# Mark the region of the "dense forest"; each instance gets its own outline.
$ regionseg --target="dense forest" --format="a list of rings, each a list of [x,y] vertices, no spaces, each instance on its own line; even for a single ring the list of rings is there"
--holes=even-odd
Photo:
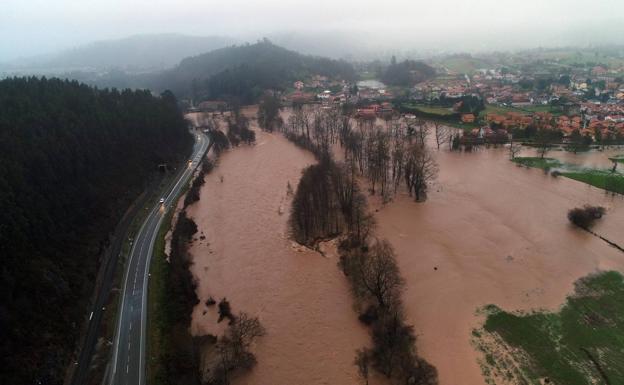
[[[100,257],[112,230],[132,200],[136,198],[157,169],[157,164],[177,162],[191,151],[192,136],[172,94],[168,91],[156,98],[146,91],[98,90],[76,82],[56,79],[14,78],[0,81],[0,230],[0,255],[2,259],[0,274],[0,353],[2,357],[0,384],[61,384],[87,310],[86,305],[91,294]]]
[[[383,70],[381,74],[381,80],[388,85],[395,85],[400,86],[409,85],[413,85],[431,78],[435,75],[435,69],[425,63],[420,61],[406,60],[398,63],[393,55],[390,65]]]
[[[345,61],[301,54],[278,46],[265,39],[254,44],[237,45],[216,49],[200,55],[185,58],[176,66],[170,69],[158,72],[135,74],[119,69],[112,69],[105,73],[79,72],[66,73],[66,76],[99,87],[111,87],[141,89],[149,89],[156,92],[170,90],[180,99],[192,98],[196,101],[215,99],[234,101],[240,104],[256,103],[265,89],[282,90],[292,86],[293,82],[307,79],[313,75],[321,75],[333,79],[355,80],[356,76],[353,66]]]
[[[204,99],[237,98],[244,104],[255,102],[265,88],[280,89],[291,86],[294,81],[304,79],[314,74],[323,75],[331,78],[352,79],[356,76],[353,67],[348,63],[320,57],[307,56],[276,46],[266,39],[255,44],[236,46],[220,49],[198,56],[185,59],[174,69],[167,74],[164,84],[153,84],[158,88],[170,88],[181,95],[193,97],[198,100]]]

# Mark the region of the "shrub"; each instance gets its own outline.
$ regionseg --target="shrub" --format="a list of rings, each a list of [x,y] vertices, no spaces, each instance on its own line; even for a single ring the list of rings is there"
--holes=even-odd
[[[588,206],[588,205],[581,208],[575,208],[569,211],[567,215],[569,221],[575,225],[584,229],[589,229],[593,225],[596,220],[601,218],[605,213],[605,208],[598,206]]]
[[[358,316],[359,321],[368,326],[372,325],[379,318],[378,309],[376,306],[370,305],[365,311]]]
[[[226,298],[224,298],[219,302],[218,307],[219,317],[218,322],[221,322],[224,318],[228,318],[231,323],[234,319],[234,317],[231,311],[231,307],[229,301],[228,302]]]

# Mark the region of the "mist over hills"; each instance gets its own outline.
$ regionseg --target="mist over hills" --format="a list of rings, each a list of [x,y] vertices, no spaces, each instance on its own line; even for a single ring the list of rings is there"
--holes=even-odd
[[[356,75],[352,65],[344,61],[318,56],[306,55],[284,48],[265,39],[255,43],[227,47],[184,59],[176,67],[159,73],[147,75],[135,80],[142,86],[155,91],[172,90],[178,97],[191,97],[195,99],[234,97],[243,102],[250,103],[257,99],[263,89],[283,89],[289,87],[293,82],[316,74],[339,79],[354,79]]]
[[[145,35],[135,35],[122,39],[98,41],[71,49],[52,54],[14,60],[8,63],[0,64],[0,69],[6,72],[43,74],[48,73],[62,73],[72,71],[106,71],[115,69],[127,72],[152,72],[170,68],[179,63],[183,58],[200,54],[230,45],[238,42],[234,38],[218,36],[191,36],[179,34],[147,34]]]

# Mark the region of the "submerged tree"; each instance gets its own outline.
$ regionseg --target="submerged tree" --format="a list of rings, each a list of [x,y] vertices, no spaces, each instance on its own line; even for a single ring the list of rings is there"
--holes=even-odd
[[[279,113],[281,109],[281,104],[278,98],[273,95],[268,94],[263,97],[259,106],[258,115],[258,124],[263,130],[271,132],[279,128],[284,124]]]
[[[535,136],[534,141],[540,158],[544,158],[546,153],[551,150],[552,146],[556,139],[554,134],[552,130],[545,128],[540,128]]]
[[[249,349],[253,342],[258,338],[267,334],[257,317],[251,317],[245,313],[241,313],[234,317],[224,336],[220,338],[215,348],[217,355],[211,365],[204,369],[204,379],[203,383],[210,385],[225,385],[230,384],[231,372],[249,370],[257,363],[255,356]]]
[[[437,149],[439,150],[441,145],[442,145],[450,140],[450,135],[449,128],[442,124],[436,121],[433,122],[434,128],[434,132],[436,141]]]
[[[377,240],[370,248],[367,252],[357,253],[351,257],[349,269],[350,273],[354,275],[354,290],[359,298],[373,298],[378,306],[382,308],[389,308],[397,303],[400,292],[403,288],[404,282],[400,275],[398,267],[396,263],[394,252],[388,241],[384,240]]]
[[[598,219],[602,218],[606,211],[604,207],[598,206],[590,206],[588,205],[581,208],[575,208],[570,210],[567,215],[569,221],[575,225],[584,229],[589,229],[594,223]]]
[[[368,385],[369,374],[370,356],[368,349],[358,349],[356,352],[356,356],[354,360],[354,364],[358,369],[358,375],[364,380],[366,385]]]
[[[436,178],[438,170],[437,165],[431,154],[425,146],[416,143],[409,146],[406,153],[405,170],[405,182],[409,193],[414,195],[416,201],[422,201],[426,200],[427,194],[428,184]]]

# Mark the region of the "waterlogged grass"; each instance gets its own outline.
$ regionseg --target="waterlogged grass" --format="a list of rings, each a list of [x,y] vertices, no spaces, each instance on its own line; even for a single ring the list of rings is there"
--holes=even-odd
[[[518,164],[529,167],[542,169],[546,170],[556,168],[563,166],[561,162],[557,160],[552,158],[530,157],[516,157],[512,161]]]
[[[488,315],[482,330],[473,333],[473,339],[486,358],[481,363],[484,375],[495,373],[500,377],[515,377],[518,383],[543,384],[545,379],[554,384],[576,385],[597,384],[624,384],[624,295],[624,278],[620,273],[611,271],[585,277],[576,282],[575,291],[567,300],[559,312],[535,312],[527,314],[507,312],[492,306],[488,306]]]
[[[608,171],[596,170],[587,170],[579,172],[563,172],[562,175],[566,177],[586,183],[613,193],[624,194],[624,175],[617,173],[612,173]]]
[[[579,168],[571,165],[564,164],[557,160],[552,158],[528,157],[516,157],[513,161],[524,166],[546,170],[557,169],[559,175],[585,183],[590,185],[613,193],[624,194],[624,175],[617,172],[611,172],[610,170],[590,169]]]

